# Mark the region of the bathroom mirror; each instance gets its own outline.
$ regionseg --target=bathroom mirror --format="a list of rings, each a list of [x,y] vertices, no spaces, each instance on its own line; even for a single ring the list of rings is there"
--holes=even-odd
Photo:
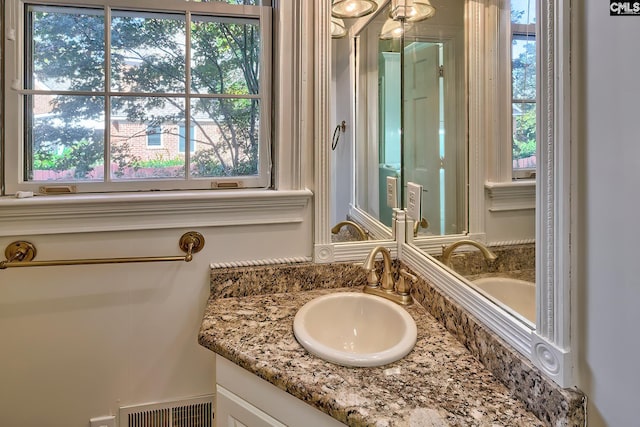
[[[452,249],[452,255],[447,254],[446,266],[462,278],[464,283],[532,329],[535,327],[535,187],[536,153],[536,63],[536,30],[537,0],[511,0],[499,2],[474,2],[468,5],[467,13],[472,14],[479,4],[482,8],[476,20],[469,19],[468,31],[470,43],[476,43],[468,52],[469,82],[468,88],[469,122],[469,221],[465,239],[482,243],[490,252],[478,251],[471,243],[451,247],[452,241],[424,239],[424,235],[407,236],[407,240],[417,248],[441,260],[444,247]],[[422,205],[432,203],[426,193]],[[405,88],[405,98],[411,99],[410,89]],[[412,123],[405,118],[405,127],[410,129]],[[490,253],[491,258],[482,254]]]
[[[405,24],[402,40],[396,35],[400,23],[391,19],[391,2],[381,0],[377,11],[373,14],[355,19],[332,20],[332,28],[345,29],[331,43],[330,119],[334,126],[329,166],[331,171],[331,224],[345,224],[344,219],[350,219],[357,223],[343,229],[362,235],[361,224],[370,238],[390,238],[394,202],[400,207],[405,205],[407,182],[422,184],[422,211],[424,215],[416,226],[416,235],[433,236],[460,234],[466,230],[466,155],[467,141],[464,60],[464,0],[448,0],[427,20]],[[332,241],[344,241],[344,233],[332,236]],[[403,100],[401,87],[405,87],[407,96]],[[388,194],[391,188],[396,194]]]
[[[571,90],[568,71],[570,62],[570,0],[549,0],[538,6],[535,27],[539,62],[546,65],[536,69],[538,89],[538,122],[537,175],[535,180],[513,180],[512,149],[499,144],[500,139],[510,138],[510,127],[499,122],[512,119],[512,104],[497,102],[502,97],[510,97],[499,85],[509,77],[495,66],[495,57],[509,51],[511,40],[494,31],[511,18],[500,6],[508,2],[493,0],[471,1],[465,3],[466,68],[467,78],[468,134],[476,136],[468,141],[468,216],[466,233],[436,237],[414,236],[413,231],[401,236],[392,236],[397,242],[396,248],[386,239],[384,245],[396,250],[396,255],[412,269],[431,280],[435,286],[470,312],[513,347],[528,357],[546,374],[562,386],[572,386],[570,324],[570,271],[571,155]],[[535,243],[536,309],[535,323],[522,321],[467,286],[460,286],[465,279],[435,259],[442,245],[465,238],[491,243],[500,242],[500,223],[487,220],[489,211],[501,220],[517,222],[520,211],[527,211],[535,217],[527,232],[533,234]],[[317,262],[340,260],[359,260],[370,250],[367,243],[337,245],[330,242],[330,174],[329,160],[334,119],[330,116],[333,49],[329,33],[330,15],[328,2],[317,0],[315,4],[316,63],[315,88],[316,124],[315,128],[316,188],[315,204],[316,220],[314,257]],[[431,1],[434,6],[444,2]]]
[[[535,269],[534,222],[535,182],[522,180],[516,185],[527,184],[529,206],[513,202],[513,195],[499,206],[494,205],[495,185],[500,179],[492,169],[497,162],[482,170],[477,170],[480,160],[473,156],[472,170],[479,179],[469,185],[473,192],[490,194],[489,200],[479,200],[470,214],[467,208],[467,147],[472,146],[476,156],[483,150],[486,159],[504,143],[503,152],[511,152],[511,120],[494,120],[505,108],[500,109],[497,102],[484,108],[487,119],[509,128],[509,132],[497,132],[480,146],[481,133],[487,126],[477,126],[473,135],[467,129],[467,97],[478,106],[489,89],[482,86],[483,93],[466,94],[465,0],[432,1],[435,13],[427,19],[416,21],[392,18],[392,2],[381,3],[377,14],[340,24],[348,30],[346,35],[332,41],[332,110],[340,111],[336,121],[354,111],[354,124],[344,145],[353,144],[353,159],[346,155],[334,160],[333,165],[348,157],[350,161],[332,172],[332,178],[348,169],[355,179],[353,191],[341,186],[332,186],[332,197],[340,197],[341,191],[347,193],[348,216],[371,218],[391,227],[392,209],[387,205],[388,177],[396,178],[400,206],[408,207],[407,184],[411,182],[421,186],[420,215],[407,230],[406,240],[438,260],[443,246],[464,238],[483,242],[500,255],[489,264],[476,252],[467,252],[471,245],[462,245],[446,266],[472,289],[532,329],[535,322]],[[495,69],[516,63],[514,87],[531,99],[513,101],[514,123],[521,123],[524,116],[535,126],[535,118],[515,113],[535,110],[535,73],[535,28],[535,0],[512,0],[510,15],[516,22],[495,26],[495,33],[490,37],[505,47],[514,46],[516,60],[501,65],[502,57],[496,48],[484,62]],[[497,98],[511,107],[512,97],[504,96],[511,87],[508,82],[497,89]],[[508,10],[495,8],[486,13],[501,24],[500,15],[509,15]],[[519,25],[516,37],[508,37],[511,26]],[[514,179],[510,173],[503,186],[511,185]],[[473,226],[469,228],[468,215],[474,218]]]
[[[468,64],[469,81],[469,230],[467,238],[481,242],[498,254],[496,264],[488,268],[481,251],[469,253],[451,267],[442,265],[443,248],[407,233],[407,243],[401,251],[406,262],[428,277],[435,277],[439,288],[478,318],[517,350],[526,355],[547,375],[563,386],[572,385],[570,329],[570,272],[571,150],[570,141],[571,105],[569,76],[570,50],[570,1],[511,0],[503,1],[467,2],[467,13],[469,49]],[[521,138],[527,125],[538,144],[533,159],[537,164],[526,163],[526,154],[517,158],[516,138]],[[495,272],[509,278],[504,281],[495,280]],[[505,291],[514,291],[516,299],[512,299]],[[522,92],[523,84],[532,90]],[[437,242],[448,246],[453,242]],[[532,115],[536,123],[530,124]]]
[[[381,4],[380,11],[363,25],[352,26],[350,33],[354,46],[353,56],[355,81],[355,206],[390,227],[393,209],[388,204],[389,178],[395,179],[396,199],[400,206],[406,206],[408,181],[422,186],[422,217],[415,234],[432,236],[436,235],[459,234],[466,229],[465,173],[467,144],[464,63],[464,0],[448,0],[435,10],[435,15],[423,20],[410,22],[392,18],[391,3]]]
[[[384,120],[377,106],[379,102],[377,76],[377,56],[373,53],[371,69],[368,73],[365,67],[359,66],[359,29],[373,26],[382,27],[378,23],[388,11],[385,1],[380,0],[376,12],[359,18],[343,19],[331,18],[333,28],[337,25],[345,31],[337,36],[333,35],[330,43],[331,55],[329,110],[332,131],[331,146],[331,154],[329,160],[331,187],[330,193],[331,215],[331,224],[340,224],[346,220],[356,223],[348,225],[345,229],[362,233],[357,227],[364,229],[369,240],[392,239],[392,208],[387,206],[384,177],[378,176],[380,127],[379,123]],[[344,241],[345,233],[333,234],[336,229],[332,226],[332,242]],[[369,81],[358,76],[357,69],[362,70],[362,75],[369,76]],[[400,163],[398,150],[396,164]],[[395,125],[400,126],[399,120]]]

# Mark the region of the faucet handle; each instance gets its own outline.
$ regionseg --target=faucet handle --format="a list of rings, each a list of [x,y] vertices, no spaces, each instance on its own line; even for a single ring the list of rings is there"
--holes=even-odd
[[[403,268],[399,270],[400,276],[396,285],[396,290],[398,294],[403,295],[408,295],[411,289],[411,285],[416,283],[418,280],[417,276],[413,275]],[[408,284],[406,282],[407,278],[412,283]]]

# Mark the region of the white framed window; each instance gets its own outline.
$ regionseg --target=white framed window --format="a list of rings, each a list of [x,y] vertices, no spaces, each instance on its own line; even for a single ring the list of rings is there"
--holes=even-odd
[[[80,192],[99,192],[219,188],[221,183],[231,181],[239,187],[268,188],[271,182],[271,59],[272,31],[270,2],[233,0],[223,1],[140,0],[134,3],[124,0],[82,0],[30,1],[8,0],[5,23],[10,35],[5,53],[7,88],[5,95],[6,141],[4,165],[6,194],[62,186]],[[157,137],[148,129],[161,129],[161,147],[165,129],[173,128],[178,142],[180,126],[190,131],[181,138],[190,148],[181,150],[177,141],[175,154],[168,152],[163,162],[148,162],[158,152]],[[198,133],[197,151],[194,137]]]
[[[489,67],[496,67],[486,75],[499,83],[489,94],[500,101],[493,105],[492,114],[486,124],[491,122],[491,126],[487,128],[489,138],[486,142],[487,167],[485,171],[486,180],[484,184],[486,206],[489,211],[519,211],[524,215],[533,215],[536,203],[537,129],[538,92],[536,65],[539,47],[536,42],[537,16],[540,5],[539,0],[508,0],[500,3],[495,15],[489,14],[488,19],[496,19],[497,26],[489,25],[487,39],[491,41],[488,45],[487,57]]]
[[[511,75],[512,149],[513,179],[529,179],[535,177],[536,163],[537,165],[536,153],[537,138],[536,133],[537,111],[536,102],[536,63],[537,59],[536,34],[536,18],[537,0],[510,0],[511,63],[510,67]]]
[[[157,126],[153,126],[149,125],[146,131],[146,146],[149,148],[162,148],[162,128]]]

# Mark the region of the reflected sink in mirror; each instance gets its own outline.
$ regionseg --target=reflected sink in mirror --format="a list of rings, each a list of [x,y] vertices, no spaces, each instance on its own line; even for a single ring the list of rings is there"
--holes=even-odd
[[[368,367],[381,366],[401,359],[413,349],[417,338],[417,328],[414,320],[404,308],[380,297],[354,292],[343,292],[323,296],[313,299],[300,308],[295,317],[293,326],[294,334],[299,343],[310,353],[324,360],[340,365],[354,367]]]
[[[485,277],[474,280],[472,283],[490,297],[505,305],[535,324],[536,318],[535,289],[535,283],[513,278],[503,277]]]

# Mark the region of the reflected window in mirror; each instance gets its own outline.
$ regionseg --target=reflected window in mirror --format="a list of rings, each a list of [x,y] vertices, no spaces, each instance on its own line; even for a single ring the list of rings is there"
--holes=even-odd
[[[536,0],[510,0],[511,67],[512,95],[512,123],[513,179],[529,179],[535,177],[536,163],[536,46],[536,31],[535,27],[536,15]]]

